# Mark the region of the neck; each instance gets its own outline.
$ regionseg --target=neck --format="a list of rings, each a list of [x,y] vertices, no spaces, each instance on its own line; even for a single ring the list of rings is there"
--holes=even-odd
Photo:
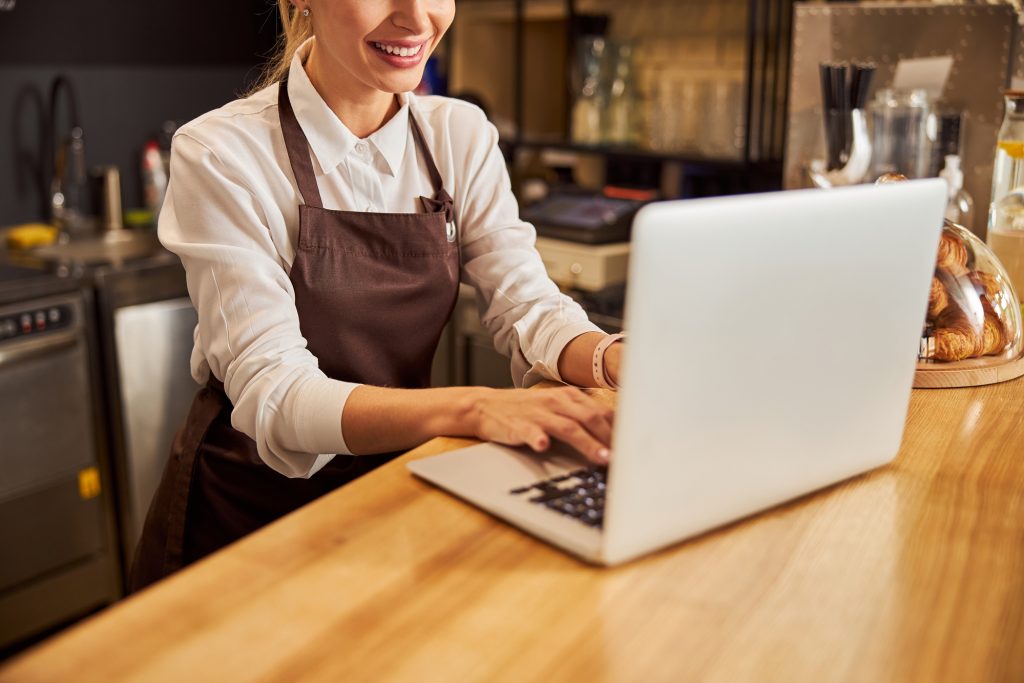
[[[318,57],[318,52],[314,43],[304,68],[312,84],[328,106],[348,129],[359,138],[365,138],[378,130],[397,113],[400,107],[397,96],[360,83],[354,79],[346,78],[347,72],[341,69],[326,69]]]

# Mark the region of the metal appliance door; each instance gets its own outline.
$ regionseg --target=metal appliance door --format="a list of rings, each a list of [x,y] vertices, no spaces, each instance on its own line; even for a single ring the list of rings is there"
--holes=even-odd
[[[68,318],[52,329],[27,334],[0,344],[0,396],[4,397],[0,417],[0,541],[0,548],[4,548],[4,561],[0,563],[0,593],[23,582],[100,552],[105,542],[104,523],[93,414],[94,400],[89,372],[89,352],[83,328],[83,305],[79,294],[47,298],[0,308],[0,317],[18,317],[35,312],[57,311]]]
[[[186,297],[127,306],[117,309],[112,313],[125,438],[125,473],[128,479],[128,497],[123,541],[127,557],[131,557],[141,532],[150,503],[159,482],[175,433],[184,422],[197,386],[190,373],[190,359],[197,316],[190,300]]]

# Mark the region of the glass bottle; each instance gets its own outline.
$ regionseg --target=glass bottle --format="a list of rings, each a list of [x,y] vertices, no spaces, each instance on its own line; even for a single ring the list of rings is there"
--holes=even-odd
[[[1015,188],[1024,185],[1024,91],[1011,90],[1004,93],[1005,113],[997,138],[997,146],[994,165],[991,202],[993,206],[999,200]]]
[[[974,211],[974,203],[972,198],[963,187],[964,177],[961,167],[960,155],[951,154],[945,156],[945,165],[938,175],[947,181],[948,189],[948,199],[945,214],[945,218],[955,223],[969,228],[973,227]]]
[[[993,175],[992,200],[989,213],[987,243],[1005,268],[1018,295],[1024,290],[1024,91],[1011,90],[1004,93],[1005,103],[1005,114],[998,136]]]
[[[602,66],[606,46],[604,38],[599,36],[586,36],[582,39],[579,57],[578,86],[572,114],[572,138],[574,142],[585,144],[599,144],[602,136],[602,113],[605,107],[605,94],[602,85]]]
[[[1018,186],[993,204],[987,236],[987,244],[1006,270],[1013,288],[1019,297],[1024,290],[1024,186]]]
[[[614,61],[605,128],[605,139],[608,143],[627,145],[636,144],[639,138],[637,127],[637,93],[633,63],[633,47],[628,43],[622,43],[614,46]]]

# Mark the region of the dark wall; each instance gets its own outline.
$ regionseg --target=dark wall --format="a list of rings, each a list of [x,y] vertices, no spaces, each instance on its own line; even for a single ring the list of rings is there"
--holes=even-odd
[[[0,226],[44,219],[48,202],[47,149],[50,82],[58,73],[67,76],[77,93],[79,119],[85,134],[86,161],[90,167],[115,163],[121,170],[125,208],[142,205],[139,161],[143,145],[159,131],[165,119],[182,123],[233,99],[253,82],[274,44],[278,26],[275,3],[270,0],[236,0],[153,2],[134,0],[18,0],[11,11],[0,11]],[[63,138],[70,118],[62,101],[57,118],[57,135]]]

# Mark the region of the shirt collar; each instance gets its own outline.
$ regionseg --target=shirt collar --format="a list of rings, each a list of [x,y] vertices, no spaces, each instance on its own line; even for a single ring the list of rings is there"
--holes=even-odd
[[[309,38],[296,51],[289,68],[288,94],[297,119],[309,143],[310,148],[323,174],[331,173],[352,151],[359,140],[341,121],[329,107],[311,83],[303,65],[314,38]],[[399,95],[401,104],[399,111],[383,126],[368,137],[367,141],[381,156],[393,176],[397,174],[403,160],[409,131],[409,109],[412,99],[406,95]]]
[[[409,118],[410,114],[411,98],[405,95],[399,95],[401,106],[397,113],[382,127],[369,136],[368,140],[373,144],[389,168],[392,176],[397,175],[403,160],[410,131],[410,125]]]

